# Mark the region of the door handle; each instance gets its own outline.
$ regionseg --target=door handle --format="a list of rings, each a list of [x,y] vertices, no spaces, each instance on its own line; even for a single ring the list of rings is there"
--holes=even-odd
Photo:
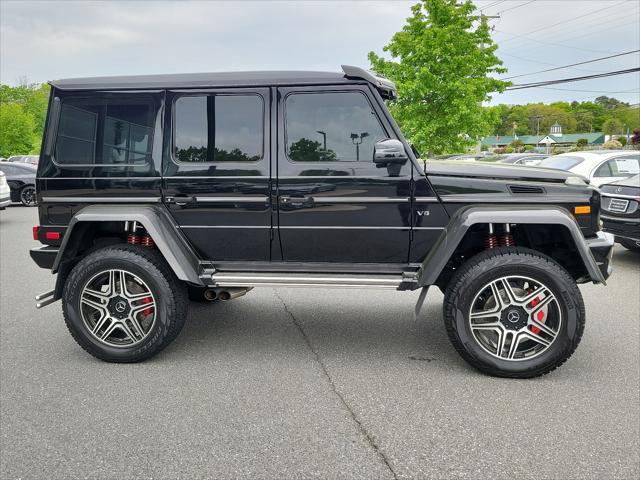
[[[283,205],[292,206],[296,207],[299,206],[307,205],[313,202],[312,197],[304,197],[306,196],[301,197],[281,196],[280,200]]]
[[[172,197],[167,197],[166,200],[169,203],[175,203],[175,204],[180,206],[184,206],[191,203],[195,203],[196,201],[196,197],[194,196],[183,194],[178,194]]]

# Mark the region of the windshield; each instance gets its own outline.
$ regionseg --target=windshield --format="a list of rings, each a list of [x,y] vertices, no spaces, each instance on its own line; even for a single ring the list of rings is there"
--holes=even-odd
[[[544,160],[537,165],[540,167],[556,169],[564,170],[568,170],[579,164],[583,162],[583,158],[568,156],[560,156],[556,157],[550,157]]]

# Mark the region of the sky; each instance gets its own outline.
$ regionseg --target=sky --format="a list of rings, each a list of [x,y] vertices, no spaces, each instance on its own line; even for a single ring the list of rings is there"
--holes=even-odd
[[[24,80],[38,83],[59,78],[111,75],[250,70],[315,70],[340,71],[341,63],[368,67],[367,53],[372,50],[379,53],[395,32],[400,31],[415,1],[207,1],[182,2],[160,1],[56,1],[0,0],[0,83],[15,85]],[[494,40],[499,44],[498,54],[509,71],[501,77],[528,74],[511,81],[524,83],[595,74],[640,66],[640,54],[636,53],[556,71],[527,75],[543,70],[640,49],[640,0],[479,0],[474,2],[489,18]],[[490,103],[527,103],[566,100],[586,101],[601,95],[612,96],[632,104],[640,102],[640,73],[502,93],[493,97]]]

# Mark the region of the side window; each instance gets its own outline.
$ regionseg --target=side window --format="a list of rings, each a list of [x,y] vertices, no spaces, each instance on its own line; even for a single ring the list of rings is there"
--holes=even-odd
[[[152,100],[139,97],[110,96],[102,97],[70,99],[64,100],[62,104],[55,151],[55,162],[65,165],[100,165],[104,166],[143,165],[151,162],[154,124],[157,108]]]
[[[626,156],[617,158],[613,160],[615,167],[614,176],[631,176],[640,173],[640,157],[632,155],[633,156]]]
[[[614,176],[611,166],[612,160],[610,160],[598,167],[594,174],[594,177],[609,177]]]
[[[387,136],[365,95],[359,92],[333,92],[329,93],[293,93],[286,97],[285,108],[285,129],[287,154],[290,160],[302,162],[325,161],[372,162],[374,144]]]
[[[264,105],[261,96],[253,95],[208,95],[186,96],[178,98],[174,105],[174,158],[181,162],[243,162],[260,160],[263,155],[264,129]]]

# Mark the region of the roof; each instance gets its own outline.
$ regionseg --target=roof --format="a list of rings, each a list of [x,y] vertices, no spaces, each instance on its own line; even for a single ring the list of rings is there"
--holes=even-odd
[[[295,71],[254,71],[172,74],[121,76],[89,77],[62,79],[48,82],[54,87],[61,90],[100,90],[145,89],[179,89],[235,86],[265,86],[331,84],[343,84],[366,81],[376,87],[384,98],[395,97],[396,88],[393,83],[367,70],[357,67],[342,65],[343,72]]]

